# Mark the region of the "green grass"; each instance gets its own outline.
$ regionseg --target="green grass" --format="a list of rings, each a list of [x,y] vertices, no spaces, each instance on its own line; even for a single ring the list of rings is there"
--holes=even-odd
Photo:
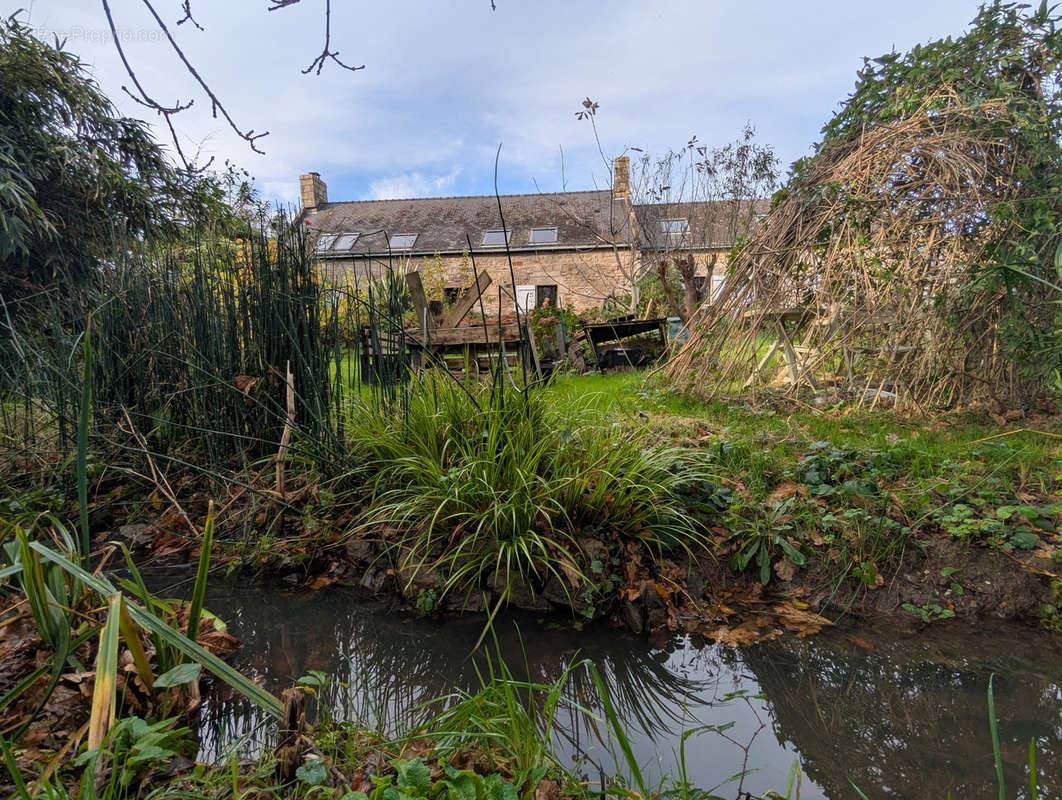
[[[1062,427],[1055,423],[1043,430],[1023,430],[1019,424],[1005,429],[978,413],[956,414],[929,420],[890,412],[855,409],[842,415],[793,406],[776,411],[766,406],[758,410],[740,402],[713,401],[709,404],[659,386],[640,371],[558,376],[546,391],[567,402],[584,402],[602,415],[602,420],[637,421],[640,413],[649,415],[663,433],[681,430],[673,422],[677,416],[687,423],[702,419],[716,438],[754,443],[768,461],[783,462],[799,458],[812,442],[825,441],[833,445],[894,451],[906,461],[906,472],[913,478],[930,478],[957,467],[962,474],[1000,473],[1032,490],[1051,491],[1062,474]]]
[[[705,403],[665,387],[638,371],[560,377],[546,390],[560,403],[586,403],[604,425],[615,423],[642,429],[662,443],[701,448],[732,493],[728,509],[715,521],[728,531],[736,553],[731,565],[736,569],[757,568],[760,580],[771,580],[770,566],[785,557],[799,568],[806,560],[832,575],[832,583],[851,577],[869,585],[901,559],[909,546],[940,533],[1008,549],[1062,544],[1057,535],[1059,521],[1057,488],[1062,477],[1062,428],[1054,421],[1001,428],[984,413],[971,412],[926,419],[863,409],[819,409],[781,402],[754,407],[741,401]]]

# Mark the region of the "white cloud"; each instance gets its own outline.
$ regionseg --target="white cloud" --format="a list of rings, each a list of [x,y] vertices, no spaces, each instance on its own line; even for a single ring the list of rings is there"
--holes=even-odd
[[[319,77],[300,73],[322,47],[321,3],[299,3],[277,13],[239,3],[191,3],[205,30],[172,24],[180,17],[178,0],[154,3],[190,58],[242,128],[271,131],[260,143],[267,155],[256,155],[218,118],[168,46],[138,0],[111,0],[120,33],[140,79],[162,103],[196,98],[196,105],[174,121],[186,141],[202,143],[204,155],[246,166],[272,198],[288,200],[296,194],[299,173],[319,170],[335,198],[492,193],[495,148],[503,142],[499,175],[501,192],[547,190],[561,189],[560,149],[567,189],[587,188],[608,179],[588,124],[572,116],[586,94],[601,102],[598,122],[605,156],[612,157],[631,144],[656,152],[684,144],[693,133],[709,145],[735,138],[747,119],[756,124],[761,142],[773,144],[785,163],[803,155],[853,83],[861,58],[961,31],[975,15],[979,0],[806,0],[800,3],[727,3],[720,0],[613,0],[596,3],[551,0],[498,2],[441,3],[436,0],[333,4],[332,45],[346,62],[367,66],[353,73],[328,64]],[[149,114],[121,93],[129,80],[115,54],[98,0],[34,0],[33,23],[69,35],[68,45],[92,66],[103,89],[127,115]],[[168,133],[157,118],[149,117],[161,139]]]
[[[375,200],[443,196],[452,192],[457,178],[460,173],[460,168],[456,168],[447,174],[438,176],[427,176],[419,172],[409,172],[392,175],[373,180],[369,186],[369,199]]]

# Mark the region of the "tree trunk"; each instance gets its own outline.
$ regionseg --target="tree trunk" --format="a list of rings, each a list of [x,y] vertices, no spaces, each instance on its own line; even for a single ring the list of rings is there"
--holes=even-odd
[[[700,301],[700,295],[697,289],[695,272],[696,266],[694,256],[690,254],[682,258],[676,259],[675,264],[684,285],[684,304],[680,316],[684,324],[688,324],[690,320],[697,312]]]
[[[703,285],[703,292],[697,289],[696,264],[694,256],[690,254],[684,258],[677,260],[676,264],[684,285],[684,306],[682,318],[684,324],[688,324],[698,313],[703,302],[710,297],[712,278],[718,255],[712,253],[707,263],[707,273]]]
[[[672,291],[668,281],[669,262],[665,259],[660,261],[657,267],[658,278],[670,310],[673,315],[683,318],[683,309]]]

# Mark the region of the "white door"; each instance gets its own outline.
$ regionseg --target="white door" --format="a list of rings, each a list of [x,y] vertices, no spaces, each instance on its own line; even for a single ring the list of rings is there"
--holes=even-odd
[[[516,288],[516,304],[517,308],[521,314],[527,313],[536,306],[536,285],[518,285]]]

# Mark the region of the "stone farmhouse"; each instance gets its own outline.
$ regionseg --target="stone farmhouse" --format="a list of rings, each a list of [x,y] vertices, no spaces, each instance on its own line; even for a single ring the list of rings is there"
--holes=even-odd
[[[420,269],[426,286],[440,286],[450,301],[479,274],[488,272],[493,282],[483,298],[486,313],[509,312],[515,299],[522,310],[545,304],[573,307],[577,312],[602,305],[610,298],[628,303],[633,282],[651,273],[655,263],[679,251],[697,257],[701,281],[714,274],[717,289],[727,254],[747,225],[749,206],[725,208],[720,203],[632,204],[628,158],[615,159],[612,189],[600,190],[508,195],[496,196],[476,196],[364,201],[328,201],[327,186],[318,173],[300,175],[301,221],[307,228],[327,277],[344,282],[364,281],[367,276],[379,277],[389,268],[399,273]],[[513,298],[509,259],[517,288]]]

